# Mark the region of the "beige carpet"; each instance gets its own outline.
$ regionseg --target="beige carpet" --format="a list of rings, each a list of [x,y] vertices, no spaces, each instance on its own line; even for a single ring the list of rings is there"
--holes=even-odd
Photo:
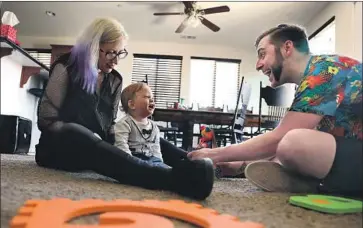
[[[1,228],[9,227],[8,223],[27,199],[50,199],[56,197],[63,197],[75,200],[90,198],[97,198],[106,200],[121,199],[130,199],[134,200],[151,199],[163,200],[174,199],[180,199],[190,202],[191,200],[169,192],[147,190],[135,187],[122,185],[104,177],[93,173],[69,173],[41,168],[36,165],[33,156],[1,155]],[[261,223],[268,227],[285,228],[283,227],[300,228],[315,227],[324,228],[331,227],[362,228],[362,214],[342,215],[328,215],[292,206],[287,203],[288,195],[262,192],[243,179],[225,179],[216,181],[213,192],[208,199],[197,203],[224,213],[239,217],[243,221],[248,220]],[[96,224],[98,216],[88,216],[71,222],[85,224]],[[175,227],[197,227],[180,221],[173,220]]]

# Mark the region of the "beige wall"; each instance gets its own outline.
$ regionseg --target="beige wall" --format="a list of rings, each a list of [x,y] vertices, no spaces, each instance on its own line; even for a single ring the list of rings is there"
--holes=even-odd
[[[308,34],[310,34],[317,30],[321,26],[332,17],[335,16],[336,30],[336,51],[338,54],[342,54],[362,60],[362,2],[331,2],[326,8],[309,22],[306,27]]]
[[[183,56],[181,88],[181,97],[185,98],[186,103],[189,101],[190,65],[190,56],[242,59],[241,70],[241,76],[245,76],[245,81],[251,84],[252,88],[252,92],[249,107],[253,107],[253,112],[258,113],[259,91],[259,83],[262,79],[264,85],[268,84],[268,78],[255,70],[256,53],[251,51],[246,52],[246,51],[229,47],[204,45],[194,45],[162,42],[143,42],[130,40],[128,46],[129,54],[130,57],[134,53],[151,54],[179,55]],[[47,37],[33,37],[19,36],[19,40],[24,48],[50,48],[49,44],[59,44],[70,45],[74,44],[75,40],[74,38],[60,37],[61,38]],[[119,62],[117,69],[119,71],[123,74],[125,86],[131,83],[132,65],[132,57]],[[263,108],[265,110],[264,105]]]
[[[355,56],[361,60],[363,59],[362,48],[363,50],[362,44],[363,40],[362,39],[362,22],[363,18],[362,17],[362,12],[363,4],[362,2],[358,2],[355,4],[354,11],[354,25],[355,33],[354,38],[355,38],[354,42],[355,46],[354,48],[355,52]]]

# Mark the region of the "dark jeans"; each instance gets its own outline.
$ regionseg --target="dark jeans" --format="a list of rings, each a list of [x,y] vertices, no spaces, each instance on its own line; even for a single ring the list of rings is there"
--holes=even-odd
[[[44,167],[64,170],[73,172],[76,171],[91,170],[98,173],[112,178],[122,183],[134,185],[152,189],[168,189],[172,181],[171,168],[162,167],[158,164],[148,162],[128,154],[114,146],[97,138],[89,129],[77,124],[68,124],[58,132],[42,132],[39,143],[36,147],[36,160],[37,164]],[[186,158],[187,152],[183,151],[167,141],[161,138],[160,141],[162,154],[164,161],[168,166],[172,167],[181,160]]]
[[[169,166],[163,162],[160,158],[153,156],[149,156],[151,157],[141,154],[134,154],[133,156],[148,162],[150,165],[155,166],[166,168],[170,168],[170,166]]]

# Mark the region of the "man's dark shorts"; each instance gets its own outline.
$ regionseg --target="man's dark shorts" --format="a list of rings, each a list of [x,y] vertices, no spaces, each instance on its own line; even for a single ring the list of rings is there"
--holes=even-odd
[[[323,181],[323,186],[320,187],[323,192],[359,196],[363,196],[363,160],[362,141],[354,139],[348,139],[341,137],[335,137],[336,141],[336,153],[332,168],[327,176]]]

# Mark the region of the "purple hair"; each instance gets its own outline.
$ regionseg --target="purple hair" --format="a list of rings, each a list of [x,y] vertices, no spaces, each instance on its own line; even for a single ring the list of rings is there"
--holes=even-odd
[[[78,43],[72,49],[70,59],[70,65],[75,65],[75,72],[73,80],[80,83],[83,89],[90,93],[94,93],[96,87],[97,81],[98,73],[94,60],[90,57],[92,56],[91,49],[91,45],[87,45]]]

